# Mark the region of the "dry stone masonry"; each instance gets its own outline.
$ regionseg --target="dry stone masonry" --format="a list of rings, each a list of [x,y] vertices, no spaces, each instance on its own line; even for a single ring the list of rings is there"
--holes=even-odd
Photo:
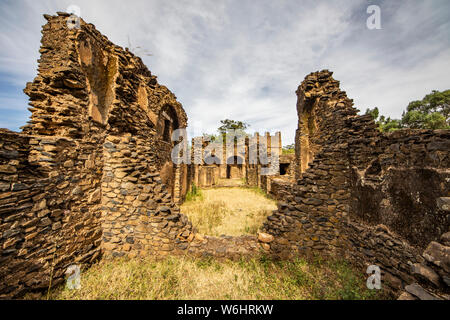
[[[21,296],[24,292],[47,289],[52,278],[54,286],[63,281],[66,268],[71,264],[91,263],[103,254],[112,256],[163,255],[184,249],[193,227],[180,214],[176,203],[180,202],[187,188],[187,171],[185,167],[172,165],[170,154],[173,144],[170,139],[173,130],[186,127],[187,117],[181,105],[167,88],[160,85],[138,57],[110,42],[91,25],[81,21],[81,28],[69,30],[66,23],[68,14],[60,13],[56,16],[44,15],[49,22],[44,26],[38,75],[24,90],[30,97],[31,120],[19,134],[4,129],[0,133],[0,249],[0,296],[5,297]]]
[[[0,128],[0,298],[17,298],[28,292],[41,292],[64,281],[64,273],[71,264],[89,265],[102,257],[159,257],[188,254],[196,257],[239,258],[264,253],[276,258],[289,259],[298,255],[342,255],[364,271],[369,264],[381,267],[383,284],[404,299],[448,299],[449,290],[450,130],[405,130],[387,134],[380,133],[370,116],[359,116],[351,101],[328,70],[309,74],[298,89],[298,123],[295,158],[283,156],[274,164],[277,174],[273,177],[261,175],[263,166],[244,160],[240,166],[184,164],[176,165],[171,160],[172,132],[187,126],[187,115],[173,93],[160,84],[138,57],[112,43],[91,24],[81,21],[80,28],[68,29],[67,24],[68,14],[59,12],[56,16],[44,15],[48,22],[44,25],[37,78],[23,90],[30,98],[31,121],[19,133]],[[192,183],[212,185],[218,177],[244,177],[249,185],[259,186],[279,199],[278,209],[267,219],[259,236],[209,237],[199,234],[178,207]],[[273,148],[268,144],[257,153]]]
[[[299,122],[296,138],[296,168],[297,181],[285,190],[285,197],[279,204],[279,210],[269,217],[265,225],[266,232],[276,237],[269,247],[272,253],[282,258],[290,258],[297,254],[341,254],[359,266],[378,265],[382,269],[384,282],[396,291],[412,281],[411,266],[423,262],[422,252],[430,242],[438,240],[442,234],[449,231],[450,219],[447,205],[450,187],[450,130],[403,130],[388,134],[379,133],[371,116],[358,116],[352,102],[339,87],[339,82],[332,78],[332,72],[326,71],[309,74],[297,91]],[[442,258],[448,262],[450,256],[443,254]]]
[[[211,187],[219,185],[220,179],[241,179],[245,181],[246,185],[254,187],[259,187],[276,198],[279,198],[284,186],[291,183],[294,175],[294,166],[290,166],[294,159],[293,155],[282,155],[282,147],[281,132],[276,132],[273,136],[267,132],[262,137],[259,133],[249,136],[245,136],[239,137],[235,143],[228,145],[228,142],[216,142],[204,137],[197,137],[192,140],[192,153],[190,171],[190,181],[198,187]]]

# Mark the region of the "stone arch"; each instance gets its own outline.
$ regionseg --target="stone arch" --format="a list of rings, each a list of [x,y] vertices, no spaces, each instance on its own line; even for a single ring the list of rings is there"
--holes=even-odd
[[[213,164],[219,165],[223,162],[221,160],[218,156],[214,155],[207,155],[205,158],[205,163],[208,165],[215,165]]]

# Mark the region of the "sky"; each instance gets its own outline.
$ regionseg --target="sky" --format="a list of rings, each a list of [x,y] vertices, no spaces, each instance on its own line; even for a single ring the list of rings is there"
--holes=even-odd
[[[97,0],[93,1],[57,0],[0,0],[0,127],[17,131],[29,120],[28,98],[21,90],[36,76],[42,25],[47,22],[41,14],[65,11],[71,6],[78,6],[85,21],[94,24],[98,30],[116,44],[130,49],[142,59],[161,84],[166,85],[177,97],[189,116],[189,134],[214,133],[220,124],[220,120],[228,118],[248,122],[251,126],[249,132],[282,132],[283,145],[293,143],[298,122],[295,91],[306,76],[311,72],[328,69],[334,72],[334,78],[341,82],[341,87],[363,113],[368,108],[378,107],[381,114],[399,119],[410,101],[419,100],[432,91],[450,89],[450,1],[446,0],[372,0],[190,0],[186,1],[170,0]],[[381,29],[368,29],[367,20],[373,13],[367,13],[368,5],[376,5],[380,7]]]

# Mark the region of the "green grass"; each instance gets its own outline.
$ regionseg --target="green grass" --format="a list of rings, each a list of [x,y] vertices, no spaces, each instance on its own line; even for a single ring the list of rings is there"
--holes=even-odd
[[[180,206],[181,212],[187,216],[200,233],[211,236],[217,236],[224,235],[237,236],[245,234],[256,235],[259,229],[267,218],[277,207],[275,201],[267,197],[261,189],[257,188],[250,188],[249,187],[234,187],[205,189],[200,192],[201,196],[189,196],[189,200]]]
[[[192,184],[191,189],[186,195],[186,202],[197,201],[202,201],[203,199],[203,195],[201,189],[199,188],[194,184]]]
[[[385,298],[380,292],[367,289],[365,285],[365,275],[357,272],[347,263],[339,260],[301,259],[290,261],[272,261],[269,257],[262,256],[251,260],[229,261],[218,261],[213,258],[199,259],[184,257],[170,257],[164,260],[132,260],[120,259],[102,261],[81,273],[81,290],[71,290],[61,287],[51,291],[50,299],[77,300],[81,299],[104,300],[177,300],[182,299],[205,300],[216,299],[223,300],[236,299],[243,300],[260,299],[277,300],[314,300],[319,299],[348,300],[380,299]]]
[[[319,300],[350,300],[383,299],[388,297],[379,291],[366,289],[366,274],[356,270],[348,263],[339,259],[310,258],[287,261],[274,261],[265,255],[248,260],[232,261],[220,261],[213,258],[196,259],[189,257],[168,257],[163,260],[122,259],[104,260],[81,272],[81,290],[70,290],[64,287],[54,288],[50,291],[50,298],[60,300],[191,300]],[[181,209],[191,220],[201,233],[212,235],[226,234],[230,235],[257,234],[259,227],[276,205],[260,188],[246,187],[236,187],[200,190],[194,184]]]
[[[249,190],[268,199],[273,200],[274,200],[272,196],[271,195],[266,193],[264,190],[259,187],[255,186],[245,186],[245,189]]]
[[[284,155],[295,154],[295,149],[282,149],[282,154]]]

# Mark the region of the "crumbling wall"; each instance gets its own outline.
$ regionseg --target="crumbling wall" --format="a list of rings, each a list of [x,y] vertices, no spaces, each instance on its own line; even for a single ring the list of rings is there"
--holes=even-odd
[[[314,250],[334,252],[341,247],[344,241],[343,235],[339,232],[342,222],[348,213],[348,200],[350,195],[346,177],[349,172],[346,137],[346,119],[350,116],[356,116],[356,111],[351,106],[352,102],[339,89],[339,83],[331,78],[331,73],[326,71],[309,75],[298,89],[297,93],[299,97],[298,110],[300,119],[296,139],[296,176],[299,178],[289,191],[285,190],[286,196],[279,204],[279,211],[268,218],[264,229],[269,233],[275,236],[275,240],[271,245],[272,252],[286,258],[298,254],[310,252]],[[303,112],[308,113],[314,118],[311,125],[307,127],[306,135],[303,135],[304,122]]]
[[[1,139],[0,178],[2,187],[0,196],[1,203],[0,231],[2,235],[0,242],[1,249],[0,272],[0,292],[3,297],[11,297],[20,295],[28,291],[47,289],[52,278],[55,285],[61,282],[68,266],[73,263],[83,264],[92,262],[100,255],[99,248],[101,240],[100,215],[99,206],[100,194],[98,189],[102,172],[95,165],[100,159],[93,153],[79,154],[84,150],[78,142],[68,138],[19,134],[4,130],[0,132]]]
[[[69,29],[67,25],[68,14],[58,12],[57,16],[44,15],[48,22],[43,28],[38,74],[32,83],[28,83],[24,91],[30,98],[31,119],[20,134],[5,130],[0,131],[0,247],[0,293],[2,297],[15,297],[29,291],[39,291],[63,281],[65,271],[70,264],[90,264],[102,254],[117,256],[163,255],[176,250],[181,242],[186,243],[192,227],[180,214],[176,204],[186,193],[187,167],[173,166],[170,156],[173,145],[170,134],[177,129],[186,127],[187,117],[181,105],[167,88],[160,85],[138,57],[112,43],[91,25],[81,20],[80,28]]]
[[[370,116],[358,116],[352,102],[339,88],[339,82],[334,80],[330,71],[323,71],[308,75],[297,91],[299,102],[299,127],[296,140],[296,170],[298,181],[284,191],[285,196],[279,204],[279,210],[269,217],[264,230],[275,236],[270,245],[271,253],[286,259],[297,254],[315,253],[344,255],[359,265],[377,264],[382,268],[384,277],[393,288],[399,288],[411,280],[409,263],[421,262],[420,249],[449,229],[448,216],[435,205],[437,200],[448,195],[449,153],[449,131],[401,131],[386,135],[379,132]]]
[[[227,142],[219,143],[200,137],[193,138],[191,154],[193,177],[192,181],[199,187],[209,187],[217,185],[219,179],[244,179],[248,186],[257,186],[262,188],[269,193],[270,189],[271,181],[267,181],[262,175],[263,168],[274,167],[269,178],[272,179],[279,176],[280,171],[278,157],[282,152],[281,133],[277,132],[273,137],[267,132],[262,138],[258,132],[251,136],[240,137],[234,144],[229,146]],[[271,145],[272,138],[276,143],[276,145]],[[274,154],[274,158],[269,157]],[[291,174],[291,168],[288,173]]]
[[[435,263],[448,249],[446,239],[440,247],[433,242],[449,229],[449,130],[402,131],[387,135],[381,134],[370,116],[360,116],[329,70],[310,74],[298,89],[299,126],[296,138],[295,183],[288,185],[270,180],[270,186],[279,187],[280,202],[277,210],[264,225],[266,233],[257,237],[205,237],[198,234],[186,217],[180,214],[178,206],[193,179],[198,179],[196,168],[173,164],[170,158],[172,147],[171,135],[176,129],[187,127],[187,116],[173,94],[158,82],[138,57],[112,43],[92,26],[81,20],[80,28],[70,29],[66,25],[69,14],[60,13],[56,16],[44,15],[49,22],[44,26],[38,75],[24,90],[30,97],[31,119],[20,134],[0,129],[0,297],[17,297],[28,291],[42,290],[62,282],[64,273],[70,264],[90,264],[103,254],[110,256],[160,256],[190,253],[196,256],[237,257],[256,254],[263,250],[281,258],[310,253],[342,254],[358,265],[376,264],[382,267],[384,277],[392,288],[400,288],[414,280],[409,269],[411,264]],[[264,184],[259,163],[253,168],[245,158],[245,170],[249,183]],[[438,271],[440,284],[448,278],[448,270],[444,267]],[[419,254],[428,246],[426,255]],[[266,145],[268,151],[276,146]]]
[[[427,247],[422,255],[424,262],[412,264],[410,273],[414,278],[413,282],[409,283],[398,299],[403,300],[450,300],[450,279],[449,275],[450,271],[450,232],[447,232],[440,237],[439,241],[432,241]]]
[[[295,175],[295,159],[294,155],[288,154],[290,155],[279,155],[279,169],[274,172],[276,174],[267,175],[259,177],[260,181],[260,185],[263,190],[277,200],[282,200],[286,195],[288,191],[289,194],[290,186],[294,183]]]
[[[66,268],[72,263],[90,263],[100,255],[101,232],[100,223],[100,186],[102,174],[102,152],[101,148],[104,138],[102,125],[90,121],[88,111],[89,95],[83,73],[78,63],[76,43],[73,39],[74,32],[67,29],[64,16],[54,17],[44,16],[50,21],[44,26],[38,75],[32,83],[28,83],[24,92],[29,95],[32,115],[29,124],[24,127],[22,133],[15,133],[5,130],[0,133],[5,157],[1,159],[5,165],[14,167],[12,175],[4,176],[0,179],[11,183],[10,187],[2,189],[1,197],[8,206],[1,215],[2,238],[0,294],[7,297],[18,296],[25,292],[47,288],[52,280],[55,285],[62,281]],[[18,158],[12,159],[11,155],[18,153]]]
[[[437,239],[448,230],[449,223],[446,212],[439,208],[438,203],[439,198],[447,196],[450,189],[450,178],[448,149],[450,151],[450,132],[443,130],[402,130],[380,136],[374,149],[379,151],[368,161],[361,161],[360,157],[367,149],[363,140],[356,144],[352,144],[353,154],[351,176],[351,196],[350,209],[351,217],[370,224],[384,224],[407,240],[410,244],[423,249],[427,246],[429,242]]]

